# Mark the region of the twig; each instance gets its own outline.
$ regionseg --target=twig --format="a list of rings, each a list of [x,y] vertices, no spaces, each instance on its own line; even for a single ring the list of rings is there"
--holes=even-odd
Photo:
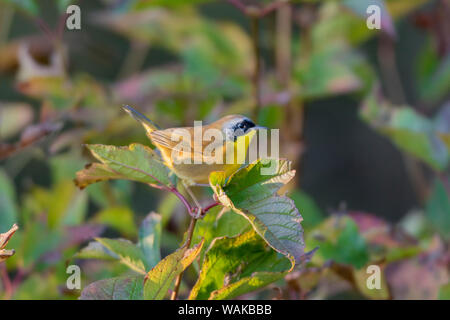
[[[8,5],[4,5],[0,7],[0,8],[2,12],[1,17],[2,19],[0,31],[0,45],[4,44],[7,41],[11,25],[13,20],[14,14],[14,10],[13,6]]]
[[[246,12],[247,8],[246,8],[245,4],[244,4],[238,0],[227,0],[227,1],[238,9],[243,13],[246,14]]]
[[[173,188],[169,188],[168,190],[178,197],[183,204],[186,208],[188,211],[190,215],[192,215],[195,208],[193,207],[192,206],[187,200],[178,190],[176,187],[171,187]]]
[[[382,32],[380,35],[378,51],[378,58],[382,75],[388,91],[389,98],[398,104],[403,105],[407,104],[406,98],[396,62],[395,48],[393,40],[386,34]],[[402,153],[402,158],[410,180],[421,203],[425,202],[430,192],[429,189],[429,185],[422,169],[416,159],[408,154]]]
[[[247,6],[239,0],[227,0],[228,2],[234,6],[245,15],[258,18],[261,18],[272,12],[285,4],[290,2],[290,0],[280,0],[272,3],[266,6],[261,8],[253,6]]]
[[[149,49],[149,44],[139,41],[132,41],[130,44],[130,48],[118,74],[118,79],[125,78],[139,71],[142,66],[143,65]]]
[[[261,95],[260,88],[261,66],[260,54],[259,33],[259,17],[252,16],[251,19],[251,27],[252,37],[253,49],[255,60],[255,64],[253,78],[253,91],[255,103],[253,113],[253,120],[257,120],[258,115],[261,108]]]
[[[194,231],[197,220],[195,217],[191,217],[191,219],[189,227],[187,233],[187,238],[185,243],[183,247],[189,248],[191,244]],[[171,296],[171,300],[176,300],[177,298],[179,289],[184,272],[183,270],[177,277],[175,281],[175,284],[174,289]]]
[[[53,32],[47,24],[46,22],[39,18],[36,18],[35,21],[39,28],[47,35],[52,43],[55,37]]]
[[[5,292],[4,300],[9,300],[12,296],[13,292],[13,288],[12,283],[10,279],[6,268],[6,264],[4,263],[0,263],[0,274]]]
[[[287,5],[281,7],[277,10],[276,17],[276,45],[275,49],[276,67],[277,76],[278,80],[284,89],[289,89],[290,76],[291,68],[291,37],[292,29],[291,25],[292,21],[292,10],[291,6],[287,4]]]
[[[216,202],[213,203],[209,205],[202,209],[202,216],[208,212],[208,211],[214,207],[218,206],[219,204],[220,206],[220,203],[216,201]]]
[[[254,55],[255,57],[255,64],[253,77],[252,81],[253,85],[253,92],[255,103],[253,111],[253,118],[257,119],[260,110],[262,106],[261,95],[261,57],[259,38],[259,20],[263,17],[290,2],[287,0],[279,0],[261,8],[254,6],[247,6],[239,0],[226,0],[231,4],[237,8],[250,19],[251,25],[251,31]]]
[[[69,16],[69,14],[65,13],[60,16],[56,33],[58,41],[59,42],[63,41],[62,40],[65,29],[67,19]]]
[[[37,142],[43,138],[61,129],[62,125],[61,123],[50,123],[46,122],[31,126],[24,130],[22,134],[19,142],[12,144],[0,143],[0,160],[4,159],[25,148]]]
[[[279,1],[273,2],[265,7],[260,11],[260,17],[262,17],[281,7],[290,2],[290,0],[281,0]]]

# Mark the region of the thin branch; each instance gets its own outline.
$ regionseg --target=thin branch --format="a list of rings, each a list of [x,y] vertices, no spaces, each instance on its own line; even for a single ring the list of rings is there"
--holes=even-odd
[[[220,202],[217,202],[217,201],[209,205],[202,209],[202,216],[208,212],[208,211],[214,207],[218,206],[219,204],[220,206]]]
[[[242,13],[247,14],[247,9],[245,5],[241,1],[237,0],[227,0],[227,1],[241,11]]]
[[[389,98],[396,104],[402,105],[406,105],[407,101],[401,78],[399,74],[396,60],[395,47],[395,43],[389,36],[384,33],[380,33],[378,48],[378,61],[380,66],[381,72]],[[408,154],[402,153],[403,160],[408,176],[421,203],[423,204],[426,200],[430,191],[430,186],[418,161]]]
[[[132,41],[130,44],[130,48],[122,65],[118,74],[118,79],[122,79],[132,75],[136,73],[140,70],[144,63],[149,49],[149,44],[139,41]]]
[[[40,18],[36,18],[35,21],[38,26],[49,38],[52,43],[55,38],[55,36],[53,32],[50,28],[47,23]]]
[[[0,160],[4,159],[11,156],[15,153],[20,151],[29,146],[39,141],[43,138],[61,129],[62,125],[61,123],[51,123],[46,122],[30,126],[22,132],[21,136],[20,141],[12,144],[2,143],[0,141]]]
[[[12,297],[13,291],[13,286],[8,274],[5,263],[0,263],[0,274],[2,281],[5,293],[4,299],[7,300],[8,300]]]
[[[60,16],[56,33],[58,41],[61,42],[62,40],[65,29],[67,19],[69,16],[69,14],[65,13]]]
[[[186,208],[188,211],[190,215],[192,215],[195,208],[192,207],[192,206],[187,200],[178,190],[176,187],[171,187],[173,188],[169,188],[169,191],[176,195],[180,200]]]
[[[189,248],[191,244],[194,231],[197,220],[195,217],[191,217],[189,228],[188,228],[186,241],[183,247]],[[179,289],[182,279],[184,272],[183,270],[177,277],[175,281],[175,284],[174,289],[171,296],[171,300],[176,300],[178,295]]]
[[[2,22],[1,21],[0,36],[0,45],[4,44],[8,39],[9,33],[14,16],[14,10],[13,6],[8,5],[4,5],[0,7],[1,14],[0,14]]]
[[[253,48],[255,62],[253,78],[253,93],[255,102],[253,113],[253,119],[256,120],[262,105],[261,100],[260,80],[261,76],[261,65],[259,37],[259,17],[251,17],[251,28]]]
[[[283,0],[279,1],[273,2],[262,9],[259,13],[259,17],[262,17],[270,13],[286,4],[290,2],[290,0]]]
[[[276,39],[275,52],[276,68],[277,78],[281,85],[285,90],[289,91],[289,85],[291,73],[291,59],[292,61],[291,52],[292,16],[292,9],[289,4],[279,8],[276,15]]]
[[[235,7],[245,15],[248,16],[257,18],[261,18],[274,11],[285,4],[290,2],[290,0],[282,0],[271,3],[270,4],[266,6],[261,8],[253,6],[247,6],[239,0],[226,0]]]

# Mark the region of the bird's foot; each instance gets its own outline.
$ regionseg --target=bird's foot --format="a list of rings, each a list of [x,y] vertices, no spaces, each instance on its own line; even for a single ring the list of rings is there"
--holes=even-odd
[[[194,207],[191,212],[190,215],[195,219],[200,219],[204,217],[204,212],[202,208],[200,207]]]

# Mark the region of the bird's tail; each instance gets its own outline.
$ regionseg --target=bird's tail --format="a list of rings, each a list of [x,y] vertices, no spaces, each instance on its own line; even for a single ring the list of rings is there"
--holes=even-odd
[[[125,104],[122,108],[135,119],[143,125],[147,131],[147,133],[160,129],[154,122],[147,117],[130,106]]]

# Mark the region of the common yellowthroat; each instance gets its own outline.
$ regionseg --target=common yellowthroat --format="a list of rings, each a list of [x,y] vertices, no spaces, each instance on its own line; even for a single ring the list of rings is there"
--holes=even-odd
[[[255,130],[265,128],[256,125],[247,117],[240,115],[228,115],[210,124],[201,126],[201,142],[193,140],[198,138],[198,127],[185,127],[164,129],[160,129],[154,122],[144,115],[131,107],[127,105],[122,108],[145,127],[147,136],[160,152],[165,164],[180,178],[189,185],[198,184],[208,184],[210,173],[214,171],[224,171],[227,176],[234,172],[243,164],[242,157],[246,157],[247,150],[250,143],[255,134]],[[185,136],[187,133],[189,141],[184,146],[183,152],[180,152],[179,146],[180,142],[178,138],[181,135]],[[203,133],[213,133],[215,139],[212,142],[212,137],[203,139]],[[213,148],[213,152],[207,152],[211,150]]]

